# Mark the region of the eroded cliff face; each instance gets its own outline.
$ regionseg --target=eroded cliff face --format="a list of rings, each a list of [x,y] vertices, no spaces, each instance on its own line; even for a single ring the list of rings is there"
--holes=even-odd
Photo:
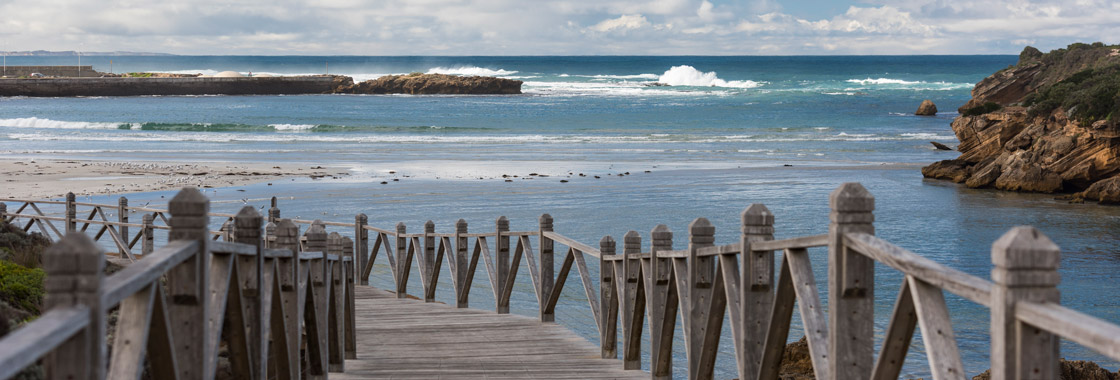
[[[1096,86],[1101,72],[1111,73],[1120,62],[1120,48],[1100,45],[1071,45],[1070,50],[1062,49],[1044,55],[1032,48],[1023,51],[1018,65],[1001,71],[981,81],[972,91],[973,98],[959,110],[962,115],[955,119],[951,126],[959,141],[960,157],[935,163],[923,168],[924,177],[951,180],[975,188],[993,188],[1005,190],[1053,193],[1070,193],[1069,197],[1075,200],[1094,200],[1103,203],[1120,203],[1120,115],[1086,115],[1085,109],[1090,105],[1068,104],[1070,99],[1080,99],[1077,92],[1046,91],[1059,84],[1071,88],[1086,88]],[[1094,89],[1090,92],[1096,97],[1111,95],[1116,108],[1120,108],[1120,89]],[[1088,75],[1086,70],[1095,70],[1094,83],[1072,81]],[[1055,108],[1054,102],[1066,102]],[[1048,98],[1052,102],[1050,106],[1045,105]]]
[[[409,75],[395,75],[385,76],[355,84],[342,85],[336,88],[335,93],[360,94],[468,94],[474,95],[483,94],[521,94],[522,81],[501,78],[474,76],[460,76],[440,74],[411,74]]]

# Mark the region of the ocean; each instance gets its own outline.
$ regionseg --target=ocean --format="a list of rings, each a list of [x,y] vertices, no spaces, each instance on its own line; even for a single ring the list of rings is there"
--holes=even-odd
[[[859,181],[876,196],[876,234],[935,261],[989,279],[991,243],[1014,225],[1035,225],[1062,247],[1062,304],[1120,324],[1120,291],[1114,274],[1120,271],[1120,208],[1058,201],[1053,196],[968,189],[952,183],[922,179],[920,166],[958,155],[933,149],[930,140],[956,146],[950,123],[977,81],[1016,62],[1016,56],[604,57],[328,57],[138,57],[82,57],[97,70],[118,72],[147,71],[206,74],[229,70],[278,75],[337,73],[363,80],[389,74],[420,72],[499,76],[524,81],[523,95],[501,96],[308,95],[294,96],[202,96],[99,98],[0,98],[0,156],[179,162],[265,162],[349,167],[351,175],[337,179],[299,178],[232,188],[206,189],[217,211],[232,212],[247,203],[258,207],[278,195],[283,216],[352,222],[355,212],[368,213],[371,225],[388,228],[401,221],[417,232],[425,220],[434,220],[439,231],[449,231],[455,219],[466,218],[473,231],[490,231],[497,216],[509,216],[513,230],[534,230],[541,213],[551,213],[557,231],[594,246],[604,234],[619,240],[628,229],[641,232],[648,250],[649,230],[662,222],[675,231],[674,248],[685,247],[687,224],[697,217],[710,218],[717,228],[717,244],[737,242],[739,212],[752,203],[763,203],[775,213],[777,238],[825,233],[828,225],[828,193],[844,182]],[[988,367],[988,311],[954,295],[946,295],[967,372],[975,375]],[[595,342],[598,336],[578,280],[568,281],[556,320]],[[881,265],[876,268],[876,332],[881,339],[900,283],[898,272]],[[536,302],[523,269],[511,306],[512,312],[536,316]],[[903,377],[930,376],[920,337],[914,338]],[[719,378],[736,377],[729,332],[726,328],[716,372]],[[1065,358],[1093,360],[1114,370],[1119,364],[1067,341],[1061,349]],[[77,64],[74,57],[8,57],[8,64]],[[492,309],[488,286],[480,273],[471,306]],[[941,111],[931,118],[912,115],[922,99],[933,99]],[[826,252],[811,250],[818,283],[825,284]],[[172,192],[129,194],[131,202],[165,202]],[[382,257],[371,283],[386,288],[391,282]],[[683,340],[674,344],[679,375],[685,374]],[[801,337],[800,322],[795,320],[791,341]],[[451,301],[446,283],[436,299]],[[115,195],[92,197],[96,201],[115,202]]]

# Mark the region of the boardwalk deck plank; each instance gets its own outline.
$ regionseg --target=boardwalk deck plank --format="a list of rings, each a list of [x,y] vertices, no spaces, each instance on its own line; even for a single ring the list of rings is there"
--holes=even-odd
[[[624,379],[647,379],[648,372],[624,369],[621,360],[600,358],[600,348],[559,324],[540,322],[534,318],[474,309],[460,309],[453,306],[410,299],[398,299],[392,292],[365,286],[355,288],[356,322],[358,345],[357,359],[347,360],[345,373],[332,373],[331,379],[534,379],[588,379],[601,378]]]

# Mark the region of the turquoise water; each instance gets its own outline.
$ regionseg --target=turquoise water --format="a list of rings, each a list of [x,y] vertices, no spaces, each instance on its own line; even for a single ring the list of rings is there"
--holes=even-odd
[[[1114,322],[1120,322],[1120,292],[1113,274],[1120,270],[1120,208],[1069,204],[1045,196],[965,189],[950,183],[921,179],[920,165],[956,155],[931,149],[930,140],[956,145],[949,123],[977,80],[1016,61],[1014,56],[889,57],[114,57],[114,70],[204,73],[232,70],[279,74],[321,74],[329,61],[330,72],[364,78],[415,71],[497,75],[527,81],[521,96],[364,96],[346,95],[0,99],[0,155],[11,157],[58,157],[186,162],[213,161],[262,161],[350,167],[352,175],[339,179],[299,179],[208,191],[218,211],[234,211],[245,202],[261,207],[271,195],[280,196],[284,216],[349,221],[357,211],[369,214],[371,224],[385,228],[404,221],[415,232],[429,218],[444,232],[459,218],[466,218],[473,231],[489,231],[498,215],[508,215],[515,230],[533,230],[541,212],[555,216],[557,231],[593,245],[604,235],[620,236],[631,229],[644,233],[663,222],[676,232],[675,248],[684,248],[686,226],[694,217],[709,217],[717,227],[717,245],[736,241],[738,213],[750,203],[765,203],[776,215],[777,238],[823,233],[827,230],[827,194],[842,182],[861,181],[877,198],[877,235],[934,260],[975,275],[990,277],[990,244],[1011,226],[1029,224],[1039,228],[1063,248],[1061,288],[1065,305]],[[978,373],[988,367],[988,311],[954,296],[947,297],[968,373]],[[556,320],[597,341],[578,280],[567,283]],[[877,268],[876,327],[881,335],[898,289],[899,275],[885,266]],[[535,301],[523,271],[512,305],[513,312],[535,316]],[[929,377],[920,340],[915,339],[904,374]],[[1063,357],[1095,360],[1115,369],[1118,364],[1075,345],[1063,344]],[[730,340],[724,338],[718,376],[735,377]],[[471,305],[492,308],[484,275],[478,274]],[[935,117],[910,116],[922,99],[932,99],[942,111]],[[162,203],[169,192],[128,195],[133,202]],[[812,251],[814,270],[823,285],[826,259],[823,251]],[[388,269],[379,266],[372,283],[388,287]],[[82,57],[107,72],[108,57]],[[66,63],[57,57],[14,63],[10,64]],[[521,179],[529,173],[549,174],[548,178]],[[445,283],[438,299],[451,300]],[[683,369],[683,341],[676,349]],[[502,174],[521,176],[505,183]],[[790,338],[801,337],[798,323]]]

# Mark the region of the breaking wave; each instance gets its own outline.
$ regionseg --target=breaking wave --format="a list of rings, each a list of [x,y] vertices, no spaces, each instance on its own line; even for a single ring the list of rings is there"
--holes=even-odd
[[[728,81],[718,78],[715,72],[702,72],[691,66],[685,65],[673,66],[658,78],[658,82],[672,86],[689,86],[712,87],[751,88],[761,87],[763,83],[749,80],[741,81]]]
[[[457,67],[435,67],[431,68],[426,72],[429,74],[443,74],[469,76],[506,76],[518,73],[518,71],[510,71],[502,69],[493,69],[471,66],[461,66]]]

